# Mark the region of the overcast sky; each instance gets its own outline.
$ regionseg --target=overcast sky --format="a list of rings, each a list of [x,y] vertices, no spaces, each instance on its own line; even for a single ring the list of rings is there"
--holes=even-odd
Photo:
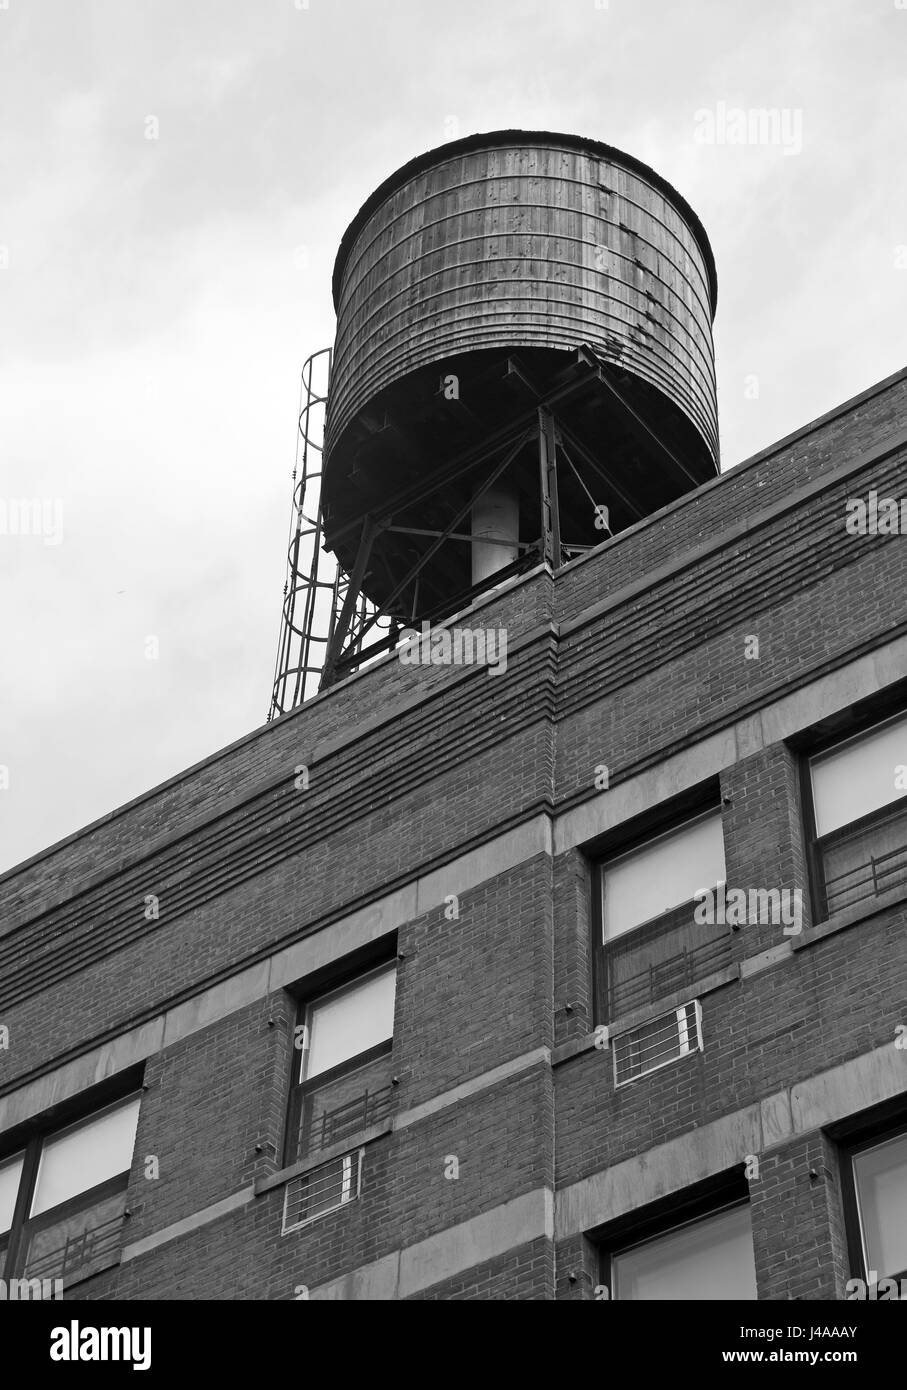
[[[62,500],[62,539],[0,535],[0,787],[0,870],[18,862],[262,724],[268,709],[284,575],[299,373],[304,357],[333,339],[330,271],[341,232],[374,186],[407,159],[456,135],[511,126],[581,133],[632,152],[664,174],[698,211],[714,245],[719,277],[717,343],[723,467],[731,466],[906,364],[907,194],[904,146],[907,0],[546,0],[239,0],[0,0],[0,501],[23,497]],[[719,104],[787,112],[787,143],[734,145],[696,139]],[[158,638],[159,659],[145,659],[148,636]]]

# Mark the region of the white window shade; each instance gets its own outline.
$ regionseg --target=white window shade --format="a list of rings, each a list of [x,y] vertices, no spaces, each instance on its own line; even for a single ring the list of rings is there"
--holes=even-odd
[[[853,1160],[866,1266],[867,1270],[874,1270],[879,1277],[897,1276],[907,1270],[907,1136],[901,1136],[862,1153]]]
[[[136,1096],[64,1131],[46,1141],[42,1151],[30,1216],[36,1216],[128,1170],[131,1164],[141,1098]]]
[[[393,1034],[396,968],[391,966],[349,987],[327,996],[313,1004],[309,1013],[305,1075],[308,1079],[327,1071],[390,1039]]]
[[[750,1207],[741,1205],[676,1230],[616,1256],[613,1261],[614,1297],[620,1300],[754,1300],[757,1296]]]
[[[900,719],[814,759],[811,765],[814,807],[817,835],[821,837],[886,806],[907,794],[907,789],[896,788],[897,768],[907,766],[907,719]]]
[[[19,1154],[0,1162],[0,1236],[4,1235],[11,1227],[23,1164],[23,1155]]]
[[[655,839],[605,867],[602,875],[604,940],[608,942],[639,925],[693,899],[698,891],[714,887],[726,877],[721,813],[716,811]]]

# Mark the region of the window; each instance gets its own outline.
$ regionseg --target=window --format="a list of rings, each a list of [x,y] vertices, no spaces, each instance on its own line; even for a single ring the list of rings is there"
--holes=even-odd
[[[809,762],[814,830],[814,866],[817,882],[824,893],[827,916],[896,888],[907,888],[907,717],[901,715],[814,756]]]
[[[757,1297],[750,1207],[748,1203],[738,1203],[668,1230],[613,1253],[610,1257],[610,1297],[619,1300],[753,1300]]]
[[[882,1277],[899,1280],[907,1279],[907,1130],[896,1134],[864,1141],[852,1147],[842,1167],[845,1212],[853,1273],[874,1286]]]
[[[133,1095],[58,1130],[35,1136],[19,1151],[0,1160],[0,1268],[4,1268],[4,1276],[49,1279],[83,1278],[115,1261],[118,1252],[141,1096]]]
[[[297,1037],[302,1043],[292,1092],[286,1162],[292,1163],[339,1143],[389,1116],[392,1090],[391,1060],[396,980],[396,963],[374,969],[341,987],[315,997],[302,1006]]]
[[[730,935],[723,926],[695,924],[693,917],[695,895],[703,889],[714,889],[726,878],[721,810],[711,810],[655,836],[602,864],[600,871],[600,932],[597,955],[598,1015],[601,1021],[613,1020],[677,991],[726,964],[730,954]]]

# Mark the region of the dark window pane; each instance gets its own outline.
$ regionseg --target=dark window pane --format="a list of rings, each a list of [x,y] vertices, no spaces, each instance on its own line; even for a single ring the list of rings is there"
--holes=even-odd
[[[827,904],[829,915],[893,889],[907,886],[907,811],[900,807],[896,812],[824,848],[823,857]]]
[[[617,1019],[673,993],[721,968],[729,962],[731,954],[730,932],[726,926],[694,923],[694,906],[686,904],[658,921],[619,938],[606,948],[608,987],[607,1011],[609,1019]]]
[[[103,1198],[94,1204],[31,1231],[29,1235],[25,1271],[26,1277],[67,1278],[77,1274],[84,1277],[95,1269],[105,1267],[115,1260],[120,1245],[126,1196],[125,1190]]]
[[[344,1141],[354,1134],[386,1118],[390,1112],[392,1092],[391,1079],[391,1054],[387,1053],[362,1066],[320,1087],[306,1088],[303,1101],[300,1130],[295,1160],[300,1159]]]

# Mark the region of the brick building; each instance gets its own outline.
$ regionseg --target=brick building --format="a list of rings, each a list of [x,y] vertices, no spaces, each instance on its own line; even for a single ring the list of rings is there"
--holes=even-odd
[[[907,370],[884,381],[727,473],[700,485],[558,569],[537,562],[449,621],[507,630],[507,669],[404,664],[391,652],[288,714],[0,878],[0,1243],[9,1276],[61,1278],[71,1299],[589,1299],[673,1297],[844,1298],[847,1281],[904,1275],[907,1253],[907,547],[892,525],[848,526],[848,499],[907,497]]]

